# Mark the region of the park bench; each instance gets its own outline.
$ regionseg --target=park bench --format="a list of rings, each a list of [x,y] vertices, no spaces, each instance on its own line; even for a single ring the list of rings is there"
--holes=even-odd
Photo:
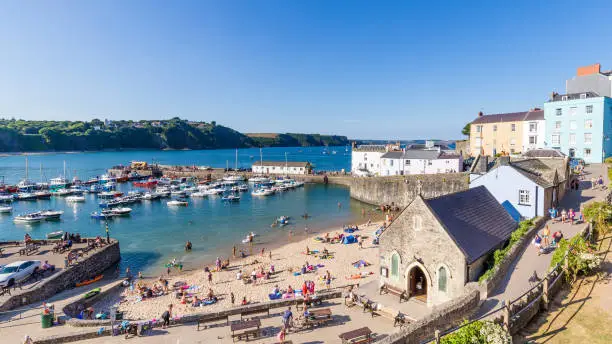
[[[373,340],[371,336],[372,332],[367,326],[362,328],[358,329],[340,334],[339,336],[343,343],[359,344],[364,343],[369,343]]]
[[[225,320],[227,326],[228,324],[229,326],[229,317],[226,313],[226,315],[208,316],[203,316],[198,318],[197,331],[198,329],[199,332],[201,324],[203,328],[208,328],[208,325],[205,325],[208,323],[221,320]]]
[[[408,296],[406,292],[406,291],[400,289],[393,286],[387,284],[383,284],[380,289],[380,294],[387,293],[399,296],[399,302],[401,303],[403,299],[407,301],[408,301]]]
[[[26,247],[19,250],[19,255],[24,255],[28,256],[33,252],[38,252],[40,246],[36,244],[30,244],[26,246]]]
[[[266,309],[256,309],[243,311],[240,313],[241,319],[241,321],[248,317],[249,316],[257,314],[262,314],[260,315],[267,314],[269,317],[270,313],[270,309],[268,308],[264,308]]]
[[[244,337],[247,341],[251,335],[255,338],[259,336],[260,332],[261,322],[259,319],[253,319],[255,320],[243,321],[231,324],[230,328],[231,332],[231,336],[234,342],[236,339],[240,340]]]

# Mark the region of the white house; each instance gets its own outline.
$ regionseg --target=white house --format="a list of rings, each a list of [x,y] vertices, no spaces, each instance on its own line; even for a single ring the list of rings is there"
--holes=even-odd
[[[359,146],[353,146],[351,157],[351,173],[358,175],[378,175],[380,170],[381,164],[380,157],[387,152],[388,147],[385,145],[361,145]]]
[[[523,127],[522,131],[523,135],[522,141],[523,145],[522,150],[523,153],[531,150],[545,147],[545,133],[546,125],[544,117],[544,112],[538,109],[528,111],[522,123]]]
[[[381,166],[380,175],[387,176],[396,175],[419,174],[431,174],[444,173],[461,172],[463,165],[463,159],[460,155],[441,151],[440,149],[432,150],[410,149],[405,151],[389,152],[385,153],[381,158]]]
[[[310,174],[312,171],[312,165],[308,162],[292,162],[270,161],[264,161],[262,162],[257,162],[252,165],[252,169],[253,173],[269,175],[270,174]]]
[[[501,157],[491,169],[486,173],[481,175],[473,174],[470,177],[470,188],[485,186],[498,202],[504,206],[509,213],[515,217],[519,214],[521,218],[533,218],[537,216],[544,216],[556,200],[557,191],[555,185],[558,184],[559,177],[556,171],[548,169],[546,165],[542,164],[540,168],[548,171],[545,173],[539,173],[534,170],[524,169],[521,161],[514,164],[510,162],[509,157]]]

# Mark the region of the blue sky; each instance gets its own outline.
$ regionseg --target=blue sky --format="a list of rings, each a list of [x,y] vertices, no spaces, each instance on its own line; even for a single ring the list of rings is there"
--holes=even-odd
[[[201,1],[10,1],[0,2],[0,116],[33,119],[158,119],[176,116],[193,120],[215,121],[243,132],[313,132],[341,134],[354,138],[402,139],[419,138],[461,138],[460,129],[481,110],[487,113],[512,112],[542,105],[552,90],[563,92],[566,79],[574,75],[577,66],[600,62],[604,69],[612,69],[612,26],[606,17],[612,8],[612,1],[565,2],[511,1],[474,1],[466,2],[249,0]]]

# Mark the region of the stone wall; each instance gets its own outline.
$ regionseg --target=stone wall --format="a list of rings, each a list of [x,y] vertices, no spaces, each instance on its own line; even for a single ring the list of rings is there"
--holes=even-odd
[[[535,220],[534,225],[525,234],[509,251],[503,260],[498,266],[496,271],[490,279],[485,280],[480,283],[480,288],[482,292],[481,298],[485,299],[495,291],[506,276],[509,270],[513,265],[515,261],[522,253],[531,242],[534,236],[546,222],[547,218],[545,217],[540,217]]]
[[[466,287],[466,293],[459,297],[441,305],[428,315],[410,324],[400,331],[391,334],[377,343],[387,344],[418,344],[425,340],[433,337],[436,330],[444,331],[457,325],[464,320],[469,318],[478,308],[480,299],[476,284],[470,283]]]
[[[76,282],[91,278],[100,274],[107,269],[120,260],[120,250],[118,241],[115,241],[110,244],[89,254],[81,261],[65,270],[62,270],[46,278],[38,285],[26,291],[16,290],[11,297],[0,306],[0,311],[5,311],[17,308],[24,305],[41,302],[63,290],[74,287]]]
[[[447,173],[445,174],[427,174],[384,177],[353,177],[350,183],[351,193],[351,197],[366,203],[377,205],[394,203],[399,206],[407,206],[419,193],[419,189],[423,198],[432,198],[469,189],[469,177],[468,173]]]
[[[471,156],[470,143],[469,139],[465,140],[461,140],[455,141],[456,147],[455,146],[455,151],[459,154],[461,154],[463,158],[467,158]]]

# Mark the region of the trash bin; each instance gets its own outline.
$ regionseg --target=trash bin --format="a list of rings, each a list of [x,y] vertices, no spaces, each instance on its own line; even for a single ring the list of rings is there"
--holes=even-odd
[[[42,328],[48,328],[52,326],[53,324],[53,314],[51,313],[49,314],[41,314],[41,324]]]
[[[115,314],[115,320],[123,320],[123,318],[124,312],[120,312],[118,310]]]

